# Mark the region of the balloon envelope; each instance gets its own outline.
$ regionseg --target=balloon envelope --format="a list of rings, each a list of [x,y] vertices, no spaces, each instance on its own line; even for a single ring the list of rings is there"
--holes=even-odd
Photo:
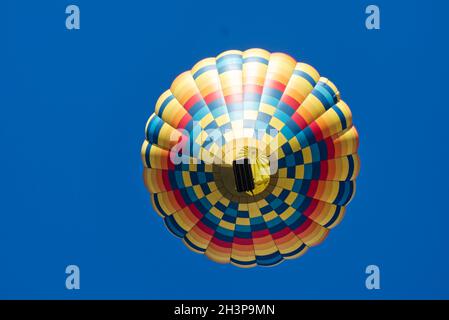
[[[284,260],[299,257],[310,247],[321,243],[332,228],[342,220],[346,207],[355,193],[355,179],[359,171],[358,138],[349,107],[340,98],[340,93],[331,81],[323,77],[310,65],[302,63],[283,53],[273,53],[260,49],[250,49],[243,52],[234,50],[224,52],[216,57],[202,60],[190,70],[179,75],[157,101],[154,114],[149,118],[145,130],[146,138],[141,149],[145,184],[151,194],[152,204],[170,231],[194,251],[205,255],[216,262],[233,264],[242,267],[277,265]]]

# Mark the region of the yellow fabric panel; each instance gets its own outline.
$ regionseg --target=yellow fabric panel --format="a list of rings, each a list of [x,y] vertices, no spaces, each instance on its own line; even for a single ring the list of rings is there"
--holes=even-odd
[[[277,109],[275,107],[265,103],[261,103],[260,105],[259,112],[263,112],[271,116],[273,116],[275,112]]]
[[[297,211],[294,208],[290,207],[288,207],[284,212],[279,215],[281,219],[285,221],[292,215]],[[292,197],[295,197],[295,194],[292,193]],[[297,194],[296,195],[297,197]]]
[[[268,222],[276,218],[277,216],[278,218],[278,214],[274,211],[270,211],[270,212],[263,215],[264,220],[267,222]]]
[[[219,222],[219,226],[220,226],[226,229],[233,231],[235,230],[235,224],[224,220],[222,220]]]
[[[298,194],[295,192],[290,192],[286,199],[283,201],[289,205],[292,205],[295,199],[297,198]]]
[[[217,60],[224,56],[232,54],[241,55],[243,54],[243,52],[239,50],[229,50],[225,51],[220,54],[216,57],[216,61]]]
[[[315,197],[319,200],[321,200],[329,203],[333,202],[338,194],[339,190],[339,182],[337,181],[318,181],[318,185],[317,190],[314,197]]]
[[[266,72],[268,65],[264,64],[257,61],[247,62],[243,64],[243,85],[247,84],[263,86],[265,79]],[[269,60],[270,54],[268,51],[259,49],[251,49],[243,52],[243,59],[251,57],[257,57]]]
[[[304,119],[307,124],[311,123],[326,111],[326,109],[318,98],[311,94],[309,94],[306,98],[301,105],[301,107],[296,110],[296,114],[297,113]]]
[[[157,196],[159,204],[163,210],[167,215],[170,215],[179,210],[182,209],[178,204],[178,203],[175,199],[175,197],[173,191],[170,191],[166,192],[158,193]]]
[[[199,220],[198,218],[193,215],[188,213],[188,208],[183,208],[173,214],[173,217],[181,228],[187,232],[191,230],[193,227]]]
[[[160,111],[160,107],[162,103],[166,100],[161,98],[167,95],[172,95],[171,91],[167,90],[161,97],[158,101],[156,105],[156,109],[155,113],[162,119],[163,119],[165,123],[170,124],[174,128],[178,128],[180,122],[187,113],[185,109],[179,102],[176,98],[173,99],[167,104],[162,113]]]
[[[207,66],[211,65],[215,65],[215,58],[209,57],[211,58],[206,58],[201,60],[194,65],[191,70],[191,73],[194,74],[199,70],[204,67]]]
[[[204,250],[208,247],[209,241],[213,237],[199,229],[197,225],[195,225],[186,235],[185,237],[191,242],[198,247]],[[189,248],[195,252],[202,253],[201,251],[198,251],[188,245],[188,243],[184,241],[184,242],[187,246]]]
[[[315,246],[322,242],[327,236],[329,232],[329,230],[312,221],[312,223],[307,229],[307,230],[300,235],[300,239],[308,246]]]
[[[199,93],[194,80],[189,70],[180,74],[173,82],[170,88],[171,91],[178,101],[184,106],[188,100],[194,95]]]
[[[278,178],[277,182],[277,186],[288,190],[292,190],[292,189],[294,182],[292,179],[284,178]]]
[[[293,72],[296,65],[296,60],[290,56],[286,54],[280,53],[271,54],[268,66],[267,74],[266,78],[272,80],[276,80],[284,85],[288,85],[287,84]]]
[[[299,62],[301,63],[297,63],[297,65],[295,69],[298,70],[305,72],[314,79],[315,82],[318,82],[320,78],[320,75],[316,69],[312,66],[308,64]]]
[[[260,212],[259,208],[256,203],[250,203],[248,204],[249,214],[250,218],[260,217],[262,214]]]
[[[212,207],[209,211],[210,213],[219,219],[221,219],[222,218],[224,213],[216,208],[217,207]]]
[[[160,171],[150,168],[144,168],[143,177],[144,175],[144,183],[147,188],[149,192],[154,193],[163,192],[161,191],[166,191],[166,189],[163,183]]]
[[[250,220],[249,218],[245,218],[237,217],[236,220],[236,224],[239,225],[244,225],[249,226],[250,224]]]
[[[269,60],[271,53],[268,51],[263,49],[257,48],[254,48],[246,50],[242,53],[241,53],[243,58],[254,57],[258,57],[263,58],[267,60]]]
[[[150,150],[149,155],[149,159],[150,167],[160,169],[168,169],[168,161],[170,161],[169,156],[169,151],[166,150],[161,148],[156,145],[151,145],[150,147],[147,141],[142,147],[142,152],[144,164],[146,165],[145,156],[146,150],[149,146]]]
[[[279,131],[283,128],[285,124],[279,119],[275,117],[272,117],[269,123],[272,126],[277,130]]]
[[[321,77],[320,80],[322,82],[329,86],[335,93],[336,97],[337,97],[337,101],[341,100],[340,99],[340,93],[338,89],[333,82],[328,79],[329,78]]]
[[[295,137],[294,137],[288,141],[289,144],[292,149],[292,152],[296,152],[300,150],[301,148],[300,144],[298,140],[295,135]]]
[[[161,116],[160,113],[160,108],[164,101],[170,96],[171,96],[171,92],[170,90],[166,90],[165,92],[161,94],[156,103],[155,108],[155,114]]]
[[[216,118],[217,125],[220,127],[229,122],[230,120],[229,115],[226,113]]]
[[[227,251],[221,251],[212,243],[210,243],[205,253],[206,256],[213,261],[223,264],[231,262],[230,261],[230,257],[231,251],[230,247]]]
[[[187,187],[193,186],[192,185],[192,184],[190,176],[190,172],[184,171],[182,173],[183,180],[183,184]]]
[[[321,201],[318,201],[318,203],[316,207],[313,211],[309,216],[309,218],[322,226],[327,225],[331,220],[334,216],[338,208],[339,207],[333,204]],[[340,217],[344,212],[345,208],[344,207],[340,207],[340,211],[339,216],[337,219],[338,220],[342,219]],[[331,228],[337,224],[339,223],[335,221],[334,221],[331,226],[327,226],[327,228]]]
[[[304,101],[307,96],[313,89],[312,85],[305,79],[301,77],[297,76],[292,76],[284,92],[284,95],[287,95],[291,97],[297,101],[297,102],[301,103]]]
[[[332,138],[335,150],[335,156],[337,157],[356,153],[358,149],[358,139],[359,139],[357,131],[353,125],[352,127],[342,132],[337,134]]]
[[[145,168],[146,166],[147,168],[146,159],[146,149],[147,149],[149,144],[147,140],[144,140],[143,144],[142,142],[141,151],[141,160]]]
[[[310,147],[307,147],[302,150],[303,160],[304,158],[304,163],[311,163],[313,161],[312,154]]]
[[[280,253],[283,255],[285,259],[291,259],[296,258],[289,255],[302,246],[303,246],[303,242],[292,232],[289,232],[281,238],[277,239],[273,238],[278,248]]]

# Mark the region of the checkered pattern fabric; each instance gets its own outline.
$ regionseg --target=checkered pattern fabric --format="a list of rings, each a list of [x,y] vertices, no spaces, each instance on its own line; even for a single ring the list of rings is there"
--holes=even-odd
[[[144,168],[144,181],[150,193],[153,206],[163,219],[168,229],[191,249],[221,263],[231,263],[241,267],[276,265],[284,260],[298,257],[325,239],[331,229],[343,219],[346,205],[351,201],[355,191],[355,179],[359,173],[360,162],[357,153],[359,141],[349,108],[340,98],[339,92],[333,83],[320,75],[314,68],[283,53],[273,53],[260,49],[250,49],[243,52],[234,50],[224,52],[216,57],[201,60],[189,71],[183,73],[174,80],[170,88],[160,96],[145,128],[146,137],[141,151]],[[277,166],[276,179],[272,179],[263,197],[238,197],[230,194],[223,179],[219,178],[220,165],[214,159],[220,158],[226,145],[240,139],[253,139],[261,141],[276,141]]]

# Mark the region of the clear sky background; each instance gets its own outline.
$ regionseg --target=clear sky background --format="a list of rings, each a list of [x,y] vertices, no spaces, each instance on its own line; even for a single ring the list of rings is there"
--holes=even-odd
[[[448,87],[449,57],[447,16],[449,5],[443,1],[374,1],[381,9],[381,29],[368,31],[365,27],[367,1],[183,1],[21,1],[2,1],[0,24],[0,298],[282,298],[286,299],[331,298],[377,299],[384,298],[449,298],[449,211],[448,120],[449,116]],[[231,265],[220,265],[188,250],[181,241],[170,234],[151,206],[142,178],[140,151],[146,120],[154,110],[156,100],[178,74],[190,68],[199,60],[232,49],[244,50],[253,47],[289,53],[297,59],[310,64],[336,84],[353,113],[353,119],[360,135],[361,168],[355,197],[348,207],[346,216],[323,243],[299,259],[287,261],[273,268],[240,269]],[[74,263],[81,268],[81,290],[71,291],[65,289],[65,267]],[[81,30],[70,31],[65,28],[65,7],[73,3],[81,9]],[[365,288],[365,266],[377,264],[381,271],[381,290],[370,291]]]

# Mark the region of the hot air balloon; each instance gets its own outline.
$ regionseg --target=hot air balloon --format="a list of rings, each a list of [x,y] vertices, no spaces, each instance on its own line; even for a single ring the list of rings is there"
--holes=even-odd
[[[311,66],[283,53],[271,53],[262,49],[250,49],[245,51],[231,50],[222,53],[215,58],[202,59],[190,70],[179,75],[157,101],[154,112],[149,118],[145,128],[146,138],[142,145],[141,154],[144,167],[144,182],[151,195],[152,205],[170,231],[192,250],[220,263],[231,263],[239,267],[270,266],[301,256],[312,246],[318,245],[343,218],[346,206],[353,198],[360,162],[357,153],[359,141],[348,105],[340,99],[340,93],[331,81],[323,77]]]

